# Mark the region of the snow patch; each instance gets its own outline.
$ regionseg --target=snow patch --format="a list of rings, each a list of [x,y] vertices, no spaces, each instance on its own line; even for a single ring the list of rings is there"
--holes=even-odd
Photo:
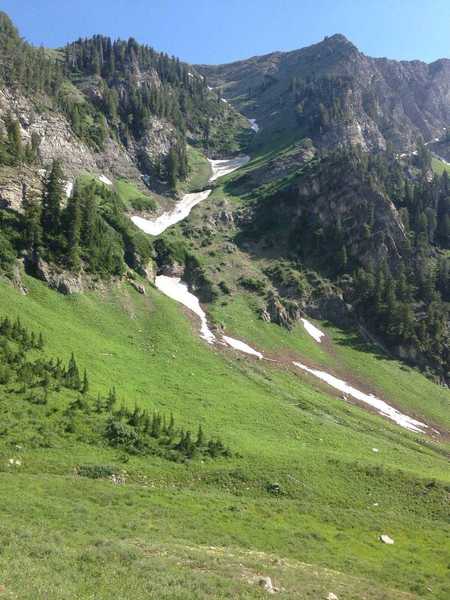
[[[301,320],[307,333],[313,337],[318,343],[321,343],[321,338],[325,336],[325,334],[321,331],[314,325],[311,322],[304,318],[301,318]]]
[[[74,183],[71,181],[67,181],[65,187],[65,189],[66,197],[69,198],[71,197],[74,186]]]
[[[102,174],[98,177],[99,181],[105,184],[105,185],[112,186],[113,184],[113,183],[109,178]]]
[[[171,212],[165,213],[154,219],[147,219],[136,216],[131,217],[132,222],[146,233],[155,236],[159,235],[171,226],[186,218],[189,214],[194,206],[206,199],[210,194],[212,190],[205,190],[205,191],[194,193],[184,195],[181,201],[177,203],[175,207]]]
[[[255,356],[259,359],[263,359],[263,354],[255,350],[245,343],[239,340],[224,335],[223,338],[226,343],[233,348],[247,354]]]
[[[311,374],[325,382],[329,385],[342,392],[348,394],[354,398],[371,406],[377,410],[382,415],[390,419],[402,427],[415,432],[422,432],[427,426],[427,425],[408,416],[403,414],[380,399],[371,394],[366,394],[349,385],[344,381],[337,378],[323,371],[312,369],[298,362],[293,362],[295,366]]]
[[[217,342],[221,344],[227,345],[239,351],[257,357],[259,360],[263,358],[263,354],[252,348],[246,343],[228,336],[223,336],[223,341],[218,341],[215,335],[209,328],[205,312],[203,310],[197,297],[189,292],[187,285],[179,278],[161,275],[156,277],[155,284],[158,289],[167,296],[185,306],[199,317],[201,322],[200,336],[210,344]]]
[[[187,194],[178,202],[172,211],[163,214],[153,219],[146,219],[135,215],[131,219],[136,226],[146,233],[155,236],[159,235],[173,225],[186,218],[190,213],[193,207],[208,198],[212,190],[203,190],[205,191]],[[212,174],[209,181],[213,181],[239,168],[250,160],[249,156],[243,155],[232,159],[220,160],[208,160],[211,166]]]
[[[234,171],[249,162],[250,157],[246,155],[242,155],[231,159],[219,160],[214,160],[208,159],[212,170],[212,174],[209,180],[211,182]]]
[[[256,134],[260,129],[260,128],[256,121],[256,119],[252,118],[253,119],[248,119],[250,123],[252,131],[253,130]]]
[[[201,325],[201,329],[200,336],[211,344],[216,340],[215,336],[211,330],[209,329],[205,313],[201,307],[199,300],[194,295],[190,293],[186,284],[181,282],[180,278],[161,275],[156,277],[155,282],[156,287],[167,296],[176,301],[181,303],[193,312],[200,317]]]

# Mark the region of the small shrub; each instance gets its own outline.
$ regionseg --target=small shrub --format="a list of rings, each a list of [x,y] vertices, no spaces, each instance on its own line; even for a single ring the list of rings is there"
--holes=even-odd
[[[100,479],[109,478],[113,476],[118,471],[114,467],[107,465],[91,465],[88,464],[84,465],[79,465],[76,469],[77,474],[82,477],[85,477],[93,479]]]

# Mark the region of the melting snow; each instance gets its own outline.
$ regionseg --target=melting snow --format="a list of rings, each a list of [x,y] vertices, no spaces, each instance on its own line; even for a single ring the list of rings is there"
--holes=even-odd
[[[262,353],[255,350],[245,343],[239,340],[224,335],[223,338],[228,345],[235,349],[247,354],[255,356],[260,359],[264,358],[263,357]]]
[[[113,185],[112,181],[109,178],[102,174],[98,177],[99,181],[100,181],[106,185],[111,186]]]
[[[183,195],[181,202],[180,200],[172,211],[164,214],[154,219],[147,219],[133,215],[132,219],[133,223],[146,233],[156,236],[159,235],[171,226],[184,219],[188,216],[194,206],[206,199],[210,194],[212,190],[204,190],[206,191]]]
[[[201,337],[209,343],[213,343],[216,339],[212,331],[209,329],[205,313],[201,307],[199,301],[194,295],[190,293],[186,284],[181,282],[180,278],[170,277],[162,275],[156,277],[155,282],[156,287],[167,296],[181,303],[201,318]]]
[[[323,371],[312,369],[298,362],[292,363],[299,368],[311,374],[325,382],[336,389],[348,394],[356,399],[365,403],[376,409],[379,413],[395,422],[401,426],[412,431],[420,432],[427,428],[427,425],[408,416],[403,414],[383,401],[371,394],[366,394],[354,388],[345,382]]]
[[[71,181],[68,181],[66,182],[65,191],[67,198],[69,198],[71,197],[74,185],[75,184]]]
[[[190,213],[192,208],[207,198],[210,194],[212,190],[204,190],[204,191],[184,195],[182,199],[178,202],[173,210],[153,219],[146,219],[135,215],[131,219],[133,223],[146,233],[156,236],[159,235],[171,226],[186,218]],[[232,159],[220,160],[209,160],[212,171],[210,181],[213,181],[237,169],[249,161],[251,157],[244,155]]]
[[[232,172],[249,162],[250,157],[246,155],[242,155],[232,159],[218,160],[209,160],[212,170],[212,174],[209,181],[212,182],[219,178]]]
[[[251,125],[251,129],[257,133],[260,129],[259,125],[257,124],[256,119],[248,119]]]
[[[301,320],[303,324],[305,329],[308,333],[310,335],[319,343],[321,342],[321,338],[324,337],[325,334],[305,318],[301,318]]]
[[[187,285],[178,278],[161,275],[156,277],[155,282],[156,287],[167,296],[185,306],[200,317],[201,325],[201,337],[211,344],[217,341],[215,335],[209,328],[206,316],[196,296],[189,292]],[[227,336],[223,336],[223,340],[225,344],[239,351],[256,357],[262,359],[263,355],[242,341]]]

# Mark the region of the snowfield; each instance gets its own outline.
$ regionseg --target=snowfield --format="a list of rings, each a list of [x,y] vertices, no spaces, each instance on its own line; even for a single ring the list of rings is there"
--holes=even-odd
[[[318,343],[321,343],[321,338],[325,336],[326,335],[305,318],[301,318],[301,320],[307,333],[313,337]]]
[[[209,180],[211,182],[234,171],[249,162],[250,157],[246,155],[242,155],[232,159],[218,160],[209,160],[212,170],[212,174]]]
[[[67,181],[66,184],[65,189],[66,197],[69,198],[71,197],[73,191],[74,185],[73,181]]]
[[[298,362],[293,362],[295,366],[311,374],[325,382],[329,385],[342,392],[351,396],[356,399],[369,405],[376,409],[382,415],[390,419],[402,427],[415,432],[423,432],[427,425],[408,416],[403,414],[382,400],[371,394],[366,394],[354,388],[345,382],[323,371],[312,369]]]
[[[135,225],[148,234],[155,236],[159,235],[171,226],[185,219],[190,213],[193,207],[208,198],[212,190],[203,190],[205,191],[188,194],[185,194],[172,211],[165,213],[153,219],[148,219],[134,215],[131,219]],[[223,176],[232,172],[248,162],[251,157],[244,155],[232,159],[220,160],[209,160],[211,168],[212,174],[209,180],[211,182]]]
[[[156,277],[155,282],[156,287],[167,296],[176,301],[181,303],[193,312],[200,317],[201,325],[200,336],[209,343],[214,343],[216,340],[215,336],[211,330],[209,329],[205,313],[201,307],[198,299],[194,295],[190,293],[186,284],[181,282],[180,278],[161,275]]]
[[[178,202],[173,211],[165,213],[154,219],[147,219],[136,216],[131,217],[132,222],[146,233],[155,236],[159,235],[165,231],[166,229],[184,219],[189,215],[193,207],[207,198],[210,194],[212,190],[204,190],[206,191],[183,195],[185,196]]]
[[[252,131],[253,130],[256,134],[260,129],[260,128],[255,119],[251,118],[253,119],[248,119],[250,123]]]
[[[200,304],[198,298],[189,291],[187,286],[180,278],[161,275],[156,277],[155,282],[156,287],[167,296],[176,301],[182,304],[199,317],[201,322],[200,337],[209,343],[212,344],[218,341],[216,337],[209,327],[205,313]],[[262,359],[263,355],[245,343],[241,341],[228,336],[223,336],[223,343],[239,351],[256,357]]]
[[[231,347],[237,350],[247,354],[255,356],[259,359],[263,359],[263,354],[255,350],[245,343],[239,340],[224,335],[223,340]]]

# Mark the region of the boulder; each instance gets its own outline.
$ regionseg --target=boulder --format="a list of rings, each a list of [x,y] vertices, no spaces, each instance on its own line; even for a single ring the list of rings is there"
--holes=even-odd
[[[38,278],[46,283],[49,287],[58,291],[66,295],[83,292],[83,284],[80,276],[69,272],[57,270],[41,258],[39,257],[34,260],[28,261],[27,268]]]
[[[135,290],[139,293],[143,295],[146,295],[146,289],[144,285],[139,283],[132,280],[130,280],[130,283]]]
[[[161,269],[161,273],[159,274],[165,275],[169,277],[178,277],[182,278],[184,273],[184,265],[180,264],[176,262],[171,263],[173,264],[168,264],[164,265]]]
[[[394,544],[394,540],[389,536],[385,534],[382,534],[379,539],[382,543],[390,545]]]
[[[263,589],[269,593],[274,594],[277,590],[273,586],[271,578],[267,576],[263,577],[258,578],[258,585]]]

